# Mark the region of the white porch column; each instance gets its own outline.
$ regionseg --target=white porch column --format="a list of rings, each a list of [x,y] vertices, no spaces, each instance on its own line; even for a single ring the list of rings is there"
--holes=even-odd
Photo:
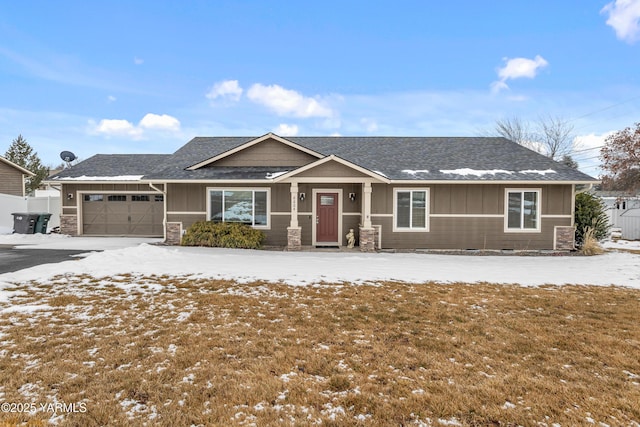
[[[287,229],[287,250],[296,251],[301,249],[301,227],[299,227],[298,218],[298,182],[292,182],[290,188],[291,214],[290,225]]]
[[[292,182],[290,187],[291,205],[291,211],[290,228],[298,228],[298,182]]]
[[[368,229],[372,228],[371,217],[371,205],[372,187],[370,182],[365,182],[363,185],[363,197],[362,210],[363,208],[362,217],[362,224],[363,228]]]

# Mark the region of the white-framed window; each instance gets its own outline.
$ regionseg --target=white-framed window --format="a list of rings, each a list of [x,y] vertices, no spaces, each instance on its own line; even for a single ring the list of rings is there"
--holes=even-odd
[[[393,195],[394,210],[393,221],[393,231],[406,232],[427,232],[429,229],[429,188],[395,188]]]
[[[541,213],[540,200],[541,189],[505,189],[505,232],[541,232],[541,226],[540,211]]]
[[[253,226],[255,228],[269,228],[269,189],[233,188],[224,189],[222,188],[207,188],[207,219],[216,222],[238,222]]]

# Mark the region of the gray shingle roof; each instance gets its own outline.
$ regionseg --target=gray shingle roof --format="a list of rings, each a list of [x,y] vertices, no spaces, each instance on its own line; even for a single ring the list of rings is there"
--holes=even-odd
[[[383,175],[392,180],[467,181],[564,181],[589,182],[595,179],[503,138],[489,137],[287,137],[288,140],[326,156],[333,154],[357,165]],[[254,137],[196,137],[171,155],[97,155],[62,172],[58,177],[88,175],[144,175],[144,179],[197,180],[234,179],[264,179],[268,173],[295,169],[286,167],[221,168],[211,167],[188,171],[188,167],[228,151],[256,138]]]
[[[97,154],[77,164],[70,168],[66,168],[54,176],[49,179],[54,180],[62,180],[65,178],[75,178],[84,176],[91,177],[141,176],[150,173],[160,165],[172,157],[172,155],[164,154]]]

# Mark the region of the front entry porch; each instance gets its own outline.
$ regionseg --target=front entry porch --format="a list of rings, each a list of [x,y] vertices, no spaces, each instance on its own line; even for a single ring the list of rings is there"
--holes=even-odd
[[[347,244],[346,234],[353,229],[356,239],[356,249],[365,252],[372,252],[376,250],[376,231],[371,223],[371,197],[372,193],[371,182],[345,183],[341,186],[318,186],[319,184],[295,182],[290,183],[291,206],[290,221],[287,231],[287,251],[300,251],[303,247],[303,228],[299,219],[304,217],[307,228],[305,244],[313,248],[330,248],[345,249]],[[300,205],[305,207],[301,212]]]

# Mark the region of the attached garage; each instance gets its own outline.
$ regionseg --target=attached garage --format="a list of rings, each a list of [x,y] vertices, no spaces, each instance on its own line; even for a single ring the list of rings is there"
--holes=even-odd
[[[124,193],[87,193],[82,195],[82,234],[86,235],[115,236],[140,236],[163,237],[164,198],[163,194],[151,193],[144,194],[138,193],[134,194]]]

